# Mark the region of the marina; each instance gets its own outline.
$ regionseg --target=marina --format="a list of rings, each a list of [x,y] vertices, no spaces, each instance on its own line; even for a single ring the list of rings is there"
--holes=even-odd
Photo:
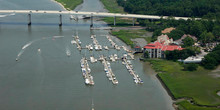
[[[90,61],[91,63],[95,63],[99,60],[104,66],[104,70],[108,79],[115,85],[118,84],[118,79],[117,81],[116,77],[111,68],[110,62],[108,61],[115,62],[121,59],[122,63],[126,66],[126,68],[128,71],[133,77],[134,82],[137,84],[141,84],[144,82],[140,79],[139,75],[137,75],[133,69],[133,67],[130,60],[134,60],[134,56],[133,53],[130,53],[130,49],[129,51],[125,46],[118,46],[110,37],[111,36],[106,36],[106,37],[109,41],[113,47],[112,49],[114,49],[120,51],[120,48],[122,47],[125,52],[127,52],[127,53],[120,57],[116,54],[112,54],[107,57],[103,55],[99,55],[99,59],[96,59],[92,54],[87,61],[87,59],[84,56],[81,60],[81,64],[83,75],[85,79],[85,83],[89,85],[94,85],[93,77],[92,77],[90,73],[91,71],[88,64],[88,60]],[[96,35],[92,35],[90,36],[93,41],[93,44],[86,45],[86,48],[82,48],[81,45],[81,41],[79,40],[79,36],[73,36],[74,40],[70,42],[73,44],[75,43],[77,45],[77,49],[79,50],[83,49],[87,49],[90,51],[94,50],[93,49],[93,45],[94,43],[95,50],[98,51],[102,51],[102,46],[103,45],[100,45],[96,38]],[[109,50],[108,46],[103,46],[103,47],[105,50]]]

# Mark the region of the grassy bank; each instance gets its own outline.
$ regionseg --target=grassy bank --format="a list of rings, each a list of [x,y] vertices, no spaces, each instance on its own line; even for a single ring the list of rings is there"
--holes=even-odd
[[[128,45],[133,46],[134,45],[133,41],[130,40],[132,39],[139,38],[143,38],[147,41],[150,41],[151,39],[151,37],[147,37],[144,35],[148,32],[145,30],[121,30],[119,31],[112,31],[111,33],[112,35],[116,36]]]
[[[76,8],[76,7],[82,3],[83,3],[83,0],[54,0],[60,3],[68,10],[72,10]]]
[[[192,72],[188,71],[183,71],[183,68],[179,63],[165,60],[148,60],[153,64],[153,68],[158,72],[159,72],[158,76],[159,76],[169,89],[173,95],[176,99],[185,97],[190,98],[197,104],[199,105],[216,106],[220,105],[220,98],[216,93],[216,91],[220,89],[220,78],[214,77],[209,74],[213,74],[213,72],[206,70],[201,67],[199,67],[197,71]],[[183,103],[178,103],[185,108],[190,110],[194,108],[195,105],[188,104],[181,102]],[[188,105],[191,105],[188,107],[193,107],[191,108],[187,108]]]
[[[112,13],[125,13],[123,7],[119,6],[118,5],[116,0],[100,0],[108,11]],[[116,26],[132,26],[132,19],[128,19],[116,18]],[[106,17],[102,19],[104,21],[109,25],[113,27],[115,27],[114,24],[114,18],[112,17]]]
[[[106,8],[109,12],[114,13],[125,13],[123,9],[123,7],[118,6],[117,1],[115,0],[100,0],[103,4],[105,6],[105,10]]]

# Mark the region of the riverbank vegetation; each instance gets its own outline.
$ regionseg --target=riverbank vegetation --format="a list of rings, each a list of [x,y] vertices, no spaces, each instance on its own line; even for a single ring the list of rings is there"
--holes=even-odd
[[[147,60],[152,64],[154,69],[159,73],[158,75],[166,85],[169,89],[175,99],[182,98],[191,98],[194,103],[196,104],[210,106],[215,106],[220,105],[220,98],[216,93],[216,92],[219,88],[220,83],[220,79],[217,77],[213,77],[212,74],[215,74],[209,70],[205,70],[200,65],[197,70],[192,72],[193,71],[185,71],[183,65],[176,62],[166,60],[162,60],[158,59],[156,60],[150,59],[152,60]],[[195,106],[199,108],[198,106],[189,104],[181,103],[181,107],[182,106],[188,110],[192,110]]]
[[[83,0],[54,0],[60,3],[68,10],[73,10],[79,5],[83,3]]]

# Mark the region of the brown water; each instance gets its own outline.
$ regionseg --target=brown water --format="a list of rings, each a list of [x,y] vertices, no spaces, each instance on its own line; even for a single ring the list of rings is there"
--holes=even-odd
[[[96,30],[92,31],[89,29],[90,21],[79,20],[79,22],[71,21],[69,19],[69,15],[63,15],[63,22],[64,24],[62,28],[58,28],[58,15],[48,15],[38,14],[32,15],[32,19],[33,25],[30,27],[27,26],[27,15],[23,14],[17,14],[0,18],[0,99],[0,110],[87,110],[91,109],[92,99],[96,110],[172,110],[172,100],[156,78],[154,72],[148,64],[144,64],[138,60],[138,57],[133,61],[134,69],[139,75],[144,82],[143,86],[134,84],[133,79],[124,66],[120,61],[111,64],[112,68],[119,82],[115,87],[106,77],[103,69],[103,65],[99,62],[94,64],[90,64],[95,83],[95,86],[85,86],[80,67],[80,59],[84,56],[94,55],[96,57],[101,54],[108,56],[110,54],[115,53],[120,56],[125,52],[116,50],[97,52],[90,52],[87,50],[83,50],[80,53],[70,42],[74,33],[78,32],[80,38],[83,46],[93,41],[89,38],[91,33],[97,35],[97,40],[103,45],[110,45],[106,38],[101,35],[108,35],[108,31],[104,30]],[[27,9],[62,10],[62,8],[57,4],[48,0],[0,0],[0,9]],[[87,11],[99,11],[104,9],[98,0],[85,0],[83,6],[78,10]],[[107,26],[103,22],[95,21],[95,26]],[[116,38],[113,38],[118,45],[126,45]],[[71,50],[71,56],[67,58],[66,51]],[[29,43],[29,46],[22,50],[22,47]],[[19,60],[15,62],[15,60],[20,52]],[[54,36],[65,36],[58,38],[51,38]],[[37,52],[40,47],[41,52]]]

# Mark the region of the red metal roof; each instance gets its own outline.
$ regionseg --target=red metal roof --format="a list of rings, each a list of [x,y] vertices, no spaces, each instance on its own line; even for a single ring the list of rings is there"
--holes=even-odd
[[[163,51],[169,51],[178,50],[182,50],[184,49],[180,47],[182,46],[174,45],[164,45],[158,42],[154,42],[156,43],[151,43],[143,47],[146,49],[161,49]]]

